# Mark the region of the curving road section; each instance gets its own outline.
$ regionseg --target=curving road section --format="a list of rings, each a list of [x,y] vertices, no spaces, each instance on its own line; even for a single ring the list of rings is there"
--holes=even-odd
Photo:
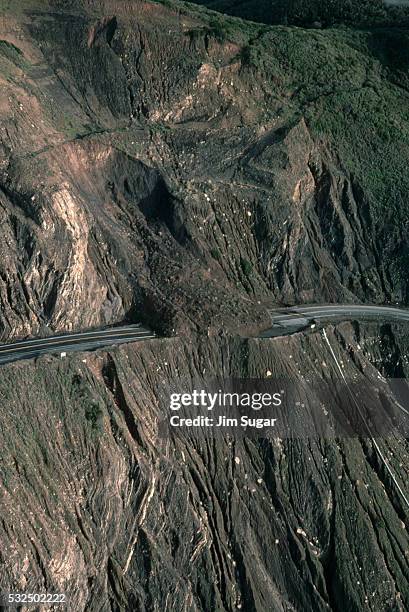
[[[319,322],[323,322],[361,320],[378,320],[384,322],[391,321],[389,322],[401,321],[409,323],[409,310],[390,306],[363,305],[355,304],[347,304],[343,305],[335,304],[329,304],[325,305],[309,305],[275,309],[270,311],[272,323],[272,327],[265,331],[261,337],[273,337],[287,335],[301,331],[311,325]]]
[[[152,339],[156,337],[153,332],[139,325],[130,325],[113,328],[52,336],[45,338],[24,340],[12,343],[0,344],[0,365],[23,359],[33,358],[43,354],[64,353],[71,351],[87,351],[114,345]],[[289,335],[303,330],[317,323],[352,320],[369,320],[373,319],[385,322],[403,321],[409,323],[409,310],[390,306],[384,306],[349,304],[344,305],[332,304],[325,305],[313,305],[295,306],[270,310],[272,326],[261,335],[261,337],[273,337]]]
[[[0,365],[14,361],[25,359],[33,358],[43,354],[57,353],[61,354],[71,351],[87,351],[114,345],[140,341],[155,338],[155,334],[149,330],[138,325],[130,325],[115,328],[52,336],[46,338],[25,340],[0,345]]]

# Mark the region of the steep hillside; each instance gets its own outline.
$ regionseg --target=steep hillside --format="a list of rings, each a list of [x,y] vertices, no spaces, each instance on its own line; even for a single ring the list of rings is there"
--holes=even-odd
[[[142,610],[258,611],[404,611],[409,607],[408,509],[388,470],[404,489],[408,479],[408,443],[396,434],[376,442],[365,437],[286,439],[190,439],[182,434],[172,439],[158,436],[158,423],[164,415],[160,390],[183,380],[187,390],[194,380],[206,382],[213,376],[264,377],[267,369],[298,382],[314,377],[332,382],[338,376],[337,365],[326,342],[319,333],[280,340],[209,340],[196,346],[180,338],[125,347],[109,353],[73,356],[62,362],[52,357],[0,368],[2,452],[1,466],[0,585],[1,591],[66,592],[71,611]],[[364,333],[347,326],[328,332],[329,342],[348,379],[363,378],[383,388],[378,400],[386,411],[390,391],[369,361],[384,358],[394,344],[395,354],[388,364],[407,368],[407,346],[398,329],[388,333],[375,327]],[[340,408],[336,401],[323,406],[333,413]],[[302,417],[308,427],[309,401]]]
[[[164,336],[150,342],[59,359],[52,356],[0,367],[0,566],[0,591],[67,592],[69,611],[267,611],[402,612],[409,609],[408,442],[392,417],[407,418],[401,396],[408,373],[408,332],[399,326],[346,324],[275,339],[250,338],[268,325],[271,306],[310,302],[408,303],[409,83],[408,31],[402,27],[311,29],[263,25],[225,17],[189,3],[130,0],[25,0],[0,4],[0,339],[141,320]],[[303,435],[254,439],[160,437],[164,397],[176,385],[181,393],[197,382],[235,378],[283,378],[308,390],[291,412]],[[312,408],[347,427],[356,418],[365,427],[354,434],[315,436]],[[338,394],[340,379],[370,389],[362,418],[345,385]],[[379,440],[368,434],[374,415],[388,430]],[[332,392],[324,400],[311,382],[324,383]]]
[[[3,336],[36,333],[44,328],[65,329],[138,318],[165,329],[213,329],[265,325],[262,304],[331,300],[407,301],[408,84],[405,30],[354,32],[343,30],[310,31],[260,27],[235,20],[216,22],[210,13],[141,2],[106,3],[103,8],[39,11],[32,8],[4,18],[1,48],[1,199],[3,240],[0,276],[0,322]]]

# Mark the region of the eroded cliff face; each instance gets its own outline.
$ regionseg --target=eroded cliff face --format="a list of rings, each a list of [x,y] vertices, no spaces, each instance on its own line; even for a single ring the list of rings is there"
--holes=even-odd
[[[268,372],[298,382],[311,376],[331,382],[343,373],[350,380],[362,375],[385,386],[381,377],[407,377],[407,333],[396,327],[343,326],[281,339],[243,339],[269,324],[267,309],[273,304],[328,301],[407,302],[408,80],[402,45],[406,32],[362,32],[273,28],[227,19],[215,24],[213,14],[175,2],[49,2],[22,1],[20,8],[0,18],[0,333],[3,338],[85,328],[125,321],[143,321],[166,337],[106,352],[18,363],[0,368],[2,459],[0,463],[0,591],[67,591],[71,610],[353,610],[404,610],[409,608],[406,486],[408,465],[406,441],[396,434],[377,442],[370,438],[287,440],[271,438],[256,440],[160,439],[160,391],[172,385],[218,377],[265,377]],[[385,387],[383,409],[397,406],[397,398]]]
[[[321,332],[278,340],[209,340],[198,345],[179,339],[148,342],[96,354],[73,355],[62,361],[49,357],[0,368],[2,452],[1,471],[1,590],[66,592],[71,610],[346,610],[405,610],[409,606],[407,508],[380,455],[380,450],[398,483],[405,488],[408,466],[406,441],[394,436],[378,441],[378,450],[370,439],[205,439],[190,440],[182,433],[174,439],[158,437],[158,423],[164,415],[159,401],[163,387],[183,380],[187,390],[193,382],[215,376],[265,377],[267,370],[297,382],[316,377],[330,382],[339,375],[333,355]],[[365,331],[346,325],[327,331],[327,338],[348,379],[365,374],[367,380],[378,380],[380,371],[370,362],[390,355],[389,363],[407,370],[405,338],[398,329]]]
[[[406,301],[407,234],[405,184],[397,182],[408,155],[404,90],[392,82],[396,75],[370,47],[372,35],[362,33],[355,42],[348,33],[289,31],[231,21],[223,40],[206,13],[147,2],[113,2],[39,10],[3,17],[1,40],[1,171],[2,243],[0,323],[3,337],[85,327],[139,318],[162,330],[217,330],[261,327],[267,323],[265,304],[316,301]],[[399,99],[386,118],[381,101],[384,92]],[[392,147],[399,147],[399,155],[384,168]]]

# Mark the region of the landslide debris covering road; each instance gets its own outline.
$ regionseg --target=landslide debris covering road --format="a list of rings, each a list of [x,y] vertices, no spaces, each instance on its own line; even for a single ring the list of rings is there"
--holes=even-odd
[[[141,315],[152,328],[217,332],[252,324],[256,330],[269,322],[263,303],[348,302],[407,302],[407,211],[408,104],[404,54],[405,32],[397,28],[378,32],[272,28],[220,17],[222,32],[215,31],[214,14],[177,4],[104,2],[38,5],[32,0],[23,11],[6,13],[1,23],[0,68],[1,87],[0,170],[2,233],[0,280],[0,330],[4,338],[40,333],[44,324],[57,331],[100,326]]]
[[[408,86],[405,30],[382,28],[378,32],[337,28],[320,31],[268,27],[220,17],[178,2],[22,2],[0,16],[0,330],[3,340],[41,334],[45,328],[58,333],[132,320],[179,338],[58,359],[48,357],[1,367],[0,554],[0,590],[67,591],[72,610],[335,610],[402,610],[409,609],[407,511],[371,439],[327,440],[162,441],[157,437],[158,390],[172,381],[192,381],[198,376],[264,376],[267,371],[297,380],[311,374],[330,380],[340,374],[327,344],[319,333],[272,340],[228,338],[233,329],[253,336],[269,325],[270,304],[316,302],[407,303]],[[408,334],[397,324],[353,324],[327,329],[328,340],[347,379],[361,375],[405,378],[407,374]],[[393,436],[378,443],[399,483],[406,490],[409,451],[405,440]]]

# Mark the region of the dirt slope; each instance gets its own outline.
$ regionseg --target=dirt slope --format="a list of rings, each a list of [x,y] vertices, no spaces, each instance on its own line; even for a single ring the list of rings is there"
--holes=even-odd
[[[1,496],[1,589],[67,591],[72,610],[299,610],[405,610],[409,606],[407,508],[370,439],[249,440],[161,439],[158,434],[160,388],[171,382],[205,380],[214,376],[265,376],[266,370],[300,381],[311,376],[337,378],[337,367],[321,334],[280,340],[222,341],[211,340],[196,347],[179,339],[128,346],[114,352],[73,356],[62,362],[53,357],[4,367],[0,371],[0,390],[3,400],[0,423],[3,436]],[[375,327],[358,346],[356,334],[348,324],[335,333],[328,331],[330,342],[349,379],[364,371],[376,380],[377,371],[367,359],[377,357],[370,346],[389,348],[392,339],[399,346],[399,335],[380,333]],[[377,442],[400,485],[407,487],[407,442],[394,436]],[[13,383],[17,376],[21,383],[17,389]]]
[[[319,331],[280,340],[244,339],[269,323],[267,309],[274,304],[326,301],[408,302],[408,194],[409,130],[407,31],[403,29],[306,31],[300,28],[268,27],[216,15],[185,3],[125,1],[20,2],[0,15],[0,328],[1,339],[141,320],[166,336],[162,339],[92,355],[43,358],[0,368],[2,458],[0,462],[0,590],[67,591],[71,610],[300,611],[402,611],[409,608],[407,507],[397,485],[407,492],[408,444],[396,431],[383,440],[360,439],[162,440],[158,434],[160,390],[217,376],[264,377],[270,372],[298,382],[312,376],[331,382],[340,377],[334,354],[348,379],[365,375],[372,384],[386,385],[382,377],[407,377],[408,336],[404,328],[346,325],[328,331],[328,343]],[[377,400],[385,412],[398,404],[386,387]],[[330,415],[341,413],[336,400],[325,408]]]
[[[0,321],[3,337],[35,333],[45,329],[71,329],[142,317],[164,329],[228,329],[265,324],[264,304],[312,301],[407,301],[407,206],[406,202],[408,141],[406,77],[396,70],[395,57],[383,57],[387,46],[401,42],[397,34],[380,32],[375,46],[374,33],[270,29],[227,19],[222,32],[215,29],[208,14],[141,2],[119,3],[85,10],[32,12],[4,18],[0,57],[1,92],[0,169],[3,245],[0,275]]]

